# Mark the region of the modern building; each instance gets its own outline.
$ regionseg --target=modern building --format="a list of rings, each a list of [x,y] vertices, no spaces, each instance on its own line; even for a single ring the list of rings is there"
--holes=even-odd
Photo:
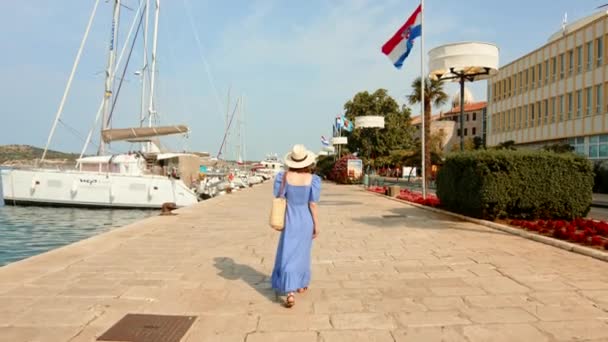
[[[608,106],[608,61],[606,44],[608,40],[608,13],[600,12],[581,19],[564,27],[549,38],[546,44],[500,68],[499,72],[488,80],[488,120],[489,124],[487,144],[491,146],[512,140],[517,145],[536,147],[557,143],[569,143],[580,153],[592,159],[608,159]]]
[[[485,141],[486,125],[486,112],[487,102],[475,102],[473,97],[469,90],[465,88],[464,128],[463,132],[460,127],[460,94],[459,92],[452,97],[451,107],[448,111],[432,115],[431,121],[431,135],[441,131],[444,136],[444,151],[450,151],[454,145],[459,145],[460,141],[460,133],[464,134],[465,139],[479,137]],[[417,116],[412,118],[411,124],[420,131],[422,116]]]

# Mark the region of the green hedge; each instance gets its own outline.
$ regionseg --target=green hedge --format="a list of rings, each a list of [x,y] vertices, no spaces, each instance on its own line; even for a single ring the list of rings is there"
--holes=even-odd
[[[560,154],[552,152],[527,150],[484,150],[449,154],[438,173],[437,182],[437,194],[443,207],[449,210],[470,216],[487,219],[506,218],[537,219],[585,217],[591,205],[594,180],[593,168],[591,162],[584,158],[570,153]]]

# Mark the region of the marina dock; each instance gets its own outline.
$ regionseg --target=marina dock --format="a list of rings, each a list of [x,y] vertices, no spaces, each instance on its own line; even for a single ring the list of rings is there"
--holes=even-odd
[[[94,341],[128,314],[193,316],[181,341],[257,342],[262,341],[434,341],[443,339],[453,341],[521,341],[608,340],[608,263],[470,223],[464,222],[367,193],[359,187],[324,184],[320,208],[320,234],[313,244],[313,280],[307,293],[296,296],[296,306],[290,309],[283,308],[269,284],[279,234],[268,227],[271,183],[212,199],[177,211],[175,216],[157,216],[0,268],[0,341]]]

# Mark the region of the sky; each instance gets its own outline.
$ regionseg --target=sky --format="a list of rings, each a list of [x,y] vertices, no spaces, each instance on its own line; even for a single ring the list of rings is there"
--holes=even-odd
[[[405,104],[414,78],[420,75],[420,42],[416,41],[412,52],[401,70],[395,69],[380,48],[406,20],[420,2],[408,0],[214,0],[162,0],[159,26],[156,105],[160,124],[186,124],[192,129],[188,137],[166,139],[167,146],[174,150],[204,151],[217,155],[224,135],[228,102],[233,111],[237,97],[243,98],[240,126],[235,119],[225,158],[236,158],[238,126],[243,144],[244,159],[260,160],[270,153],[284,154],[293,144],[302,143],[315,152],[321,148],[320,136],[330,136],[333,118],[342,113],[344,104],[358,92],[384,88],[401,104]],[[0,1],[0,145],[11,144],[45,145],[95,0],[25,1]],[[464,41],[494,42],[500,49],[500,65],[504,65],[544,44],[550,35],[559,30],[565,13],[570,22],[593,13],[606,0],[544,0],[524,1],[470,0],[452,1],[426,0],[423,31],[426,51],[443,44]],[[51,149],[78,153],[82,149],[84,138],[93,126],[96,112],[102,98],[111,24],[112,1],[101,0],[58,127],[50,145]],[[112,123],[113,128],[135,127],[139,124],[141,81],[135,73],[143,64],[141,35],[131,57],[123,82]],[[141,0],[122,0],[129,9],[123,8],[118,29],[118,43],[121,48]],[[468,85],[476,101],[486,100],[486,81]],[[138,146],[123,143],[110,145],[111,152],[131,150]],[[95,153],[99,139],[97,125],[92,145],[86,153]],[[459,91],[454,83],[446,86],[449,96]]]

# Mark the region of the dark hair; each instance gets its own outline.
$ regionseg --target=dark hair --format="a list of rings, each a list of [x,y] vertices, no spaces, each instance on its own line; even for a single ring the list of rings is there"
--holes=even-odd
[[[302,168],[289,168],[288,171],[298,173],[313,173],[313,172],[315,165],[313,164],[310,165]]]

